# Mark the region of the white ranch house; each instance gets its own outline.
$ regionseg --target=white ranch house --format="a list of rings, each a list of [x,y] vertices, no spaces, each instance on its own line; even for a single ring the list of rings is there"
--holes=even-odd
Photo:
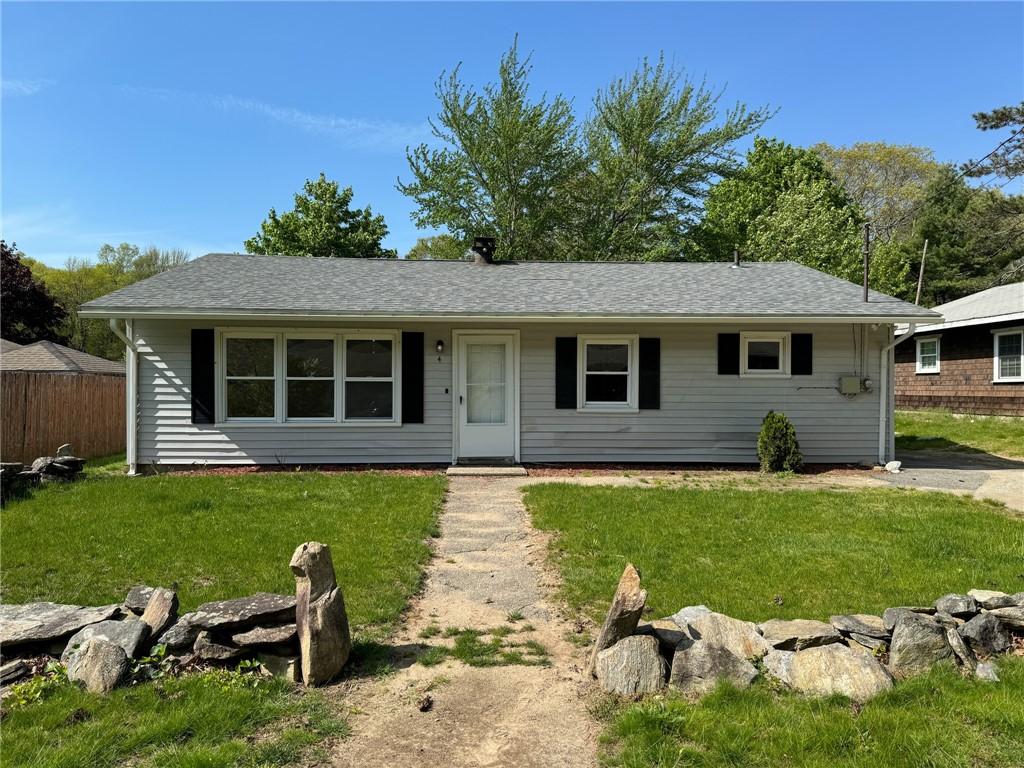
[[[453,463],[482,460],[533,463],[632,462],[755,463],[757,431],[767,410],[782,411],[794,421],[806,461],[814,463],[885,462],[893,455],[893,326],[938,321],[939,314],[872,291],[865,302],[861,287],[794,263],[667,263],[431,261],[307,258],[211,254],[83,305],[82,316],[107,318],[127,344],[128,456],[132,469],[146,465]]]

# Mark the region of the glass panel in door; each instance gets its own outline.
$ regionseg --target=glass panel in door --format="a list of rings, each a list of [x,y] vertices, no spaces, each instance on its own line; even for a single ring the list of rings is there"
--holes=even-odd
[[[466,344],[466,370],[467,424],[504,424],[506,419],[505,372],[506,345],[502,343],[475,343],[471,342]]]

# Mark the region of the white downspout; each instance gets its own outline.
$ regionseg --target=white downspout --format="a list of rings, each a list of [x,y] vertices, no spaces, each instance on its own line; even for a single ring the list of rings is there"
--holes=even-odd
[[[117,319],[111,318],[108,323],[112,331],[126,346],[126,458],[129,468],[128,475],[137,475],[137,348],[133,340],[133,329],[131,320],[125,319],[125,331],[121,330]]]
[[[891,426],[893,411],[889,407],[889,394],[888,390],[890,374],[889,369],[889,356],[897,345],[913,335],[916,327],[916,323],[910,323],[906,332],[896,338],[890,343],[882,347],[880,354],[880,389],[879,412],[878,457],[879,464],[885,464],[887,460],[887,439],[889,430],[885,427]]]

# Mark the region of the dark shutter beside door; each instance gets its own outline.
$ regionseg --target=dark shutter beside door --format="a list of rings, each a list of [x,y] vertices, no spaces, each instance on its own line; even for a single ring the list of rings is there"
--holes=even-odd
[[[575,409],[577,405],[577,384],[576,380],[577,368],[577,338],[573,337],[556,337],[555,342],[555,408],[560,409]]]
[[[792,354],[791,365],[791,375],[812,375],[813,371],[813,334],[805,333],[792,334],[791,339]]]
[[[660,409],[660,338],[639,338],[639,381],[638,404],[640,409]]]
[[[215,420],[214,329],[192,329],[191,334],[191,423],[196,424],[215,424]]]
[[[740,333],[718,333],[718,375],[740,375]]]
[[[424,332],[402,332],[402,391],[401,395],[403,423],[424,423]]]

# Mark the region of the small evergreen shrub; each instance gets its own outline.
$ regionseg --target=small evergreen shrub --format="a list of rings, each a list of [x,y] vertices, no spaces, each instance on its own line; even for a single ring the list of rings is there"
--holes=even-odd
[[[758,454],[761,470],[765,472],[797,471],[801,468],[803,461],[793,424],[784,414],[769,411],[762,423],[758,439]]]

